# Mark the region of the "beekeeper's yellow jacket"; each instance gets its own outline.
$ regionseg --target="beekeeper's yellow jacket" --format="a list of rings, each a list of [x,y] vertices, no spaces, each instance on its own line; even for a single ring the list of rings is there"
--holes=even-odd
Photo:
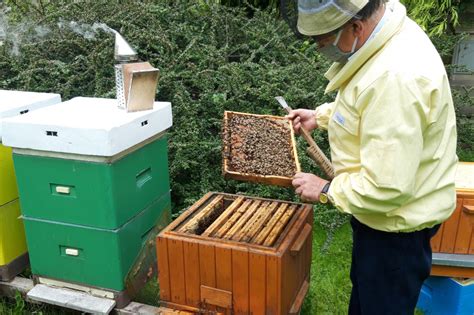
[[[377,230],[407,232],[430,227],[447,219],[454,210],[456,201],[454,179],[457,162],[456,149],[456,127],[455,114],[448,79],[441,58],[427,36],[406,14],[405,7],[397,1],[390,1],[386,8],[386,20],[379,32],[356,52],[346,64],[335,63],[325,75],[329,80],[327,92],[338,90],[335,102],[319,106],[316,110],[318,126],[328,129],[332,160],[336,174],[329,190],[330,199],[339,210],[352,214],[361,222]]]

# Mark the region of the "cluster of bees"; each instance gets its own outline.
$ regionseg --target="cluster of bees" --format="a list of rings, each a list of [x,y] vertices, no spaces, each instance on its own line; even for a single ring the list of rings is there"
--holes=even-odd
[[[290,125],[285,121],[276,121],[266,117],[246,116],[233,115],[230,119],[228,127],[230,129],[228,134],[230,146],[230,150],[229,165],[231,170],[243,173],[262,175],[268,175],[290,177],[294,176],[296,168],[292,154]]]

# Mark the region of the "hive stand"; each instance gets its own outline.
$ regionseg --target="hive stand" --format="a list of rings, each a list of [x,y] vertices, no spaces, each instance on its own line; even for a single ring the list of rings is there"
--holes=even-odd
[[[16,277],[10,282],[4,282],[0,281],[0,296],[14,298],[19,292],[27,302],[34,303],[42,303],[59,306],[69,309],[95,314],[109,314],[111,311],[118,315],[146,314],[167,315],[192,315],[192,313],[174,310],[169,308],[152,306],[135,302],[131,302],[120,309],[115,305],[111,307],[115,302],[106,298],[97,298],[85,293],[69,289],[49,287],[41,284],[35,286],[32,280],[20,277]]]

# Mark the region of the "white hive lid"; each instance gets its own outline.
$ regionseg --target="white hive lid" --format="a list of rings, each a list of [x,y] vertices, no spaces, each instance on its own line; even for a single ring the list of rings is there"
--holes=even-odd
[[[455,183],[456,189],[469,190],[474,190],[474,163],[466,162],[459,162],[457,167],[455,179]]]
[[[61,98],[59,94],[47,93],[42,93],[18,91],[0,90],[0,142],[2,138],[2,125],[1,123],[4,118],[11,117],[27,113],[34,110],[47,106],[59,103],[61,102]]]
[[[89,98],[79,97],[68,101],[41,109],[27,115],[5,119],[3,123],[4,133],[3,144],[16,148],[96,156],[113,156],[164,131],[172,126],[171,102],[155,102],[152,110],[133,112],[128,113],[117,107],[117,100],[113,99]]]

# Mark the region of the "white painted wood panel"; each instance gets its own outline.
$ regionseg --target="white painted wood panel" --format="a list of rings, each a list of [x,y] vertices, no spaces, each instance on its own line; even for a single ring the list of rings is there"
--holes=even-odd
[[[4,133],[3,144],[16,148],[97,156],[113,156],[171,127],[172,121],[171,102],[155,102],[152,110],[141,111],[128,113],[117,107],[116,99],[87,98],[79,97],[68,101],[41,109],[24,116],[18,116],[6,119],[3,123]]]
[[[0,90],[0,142],[2,138],[2,120],[6,118],[28,113],[34,110],[62,102],[60,94],[28,92],[20,91]]]

